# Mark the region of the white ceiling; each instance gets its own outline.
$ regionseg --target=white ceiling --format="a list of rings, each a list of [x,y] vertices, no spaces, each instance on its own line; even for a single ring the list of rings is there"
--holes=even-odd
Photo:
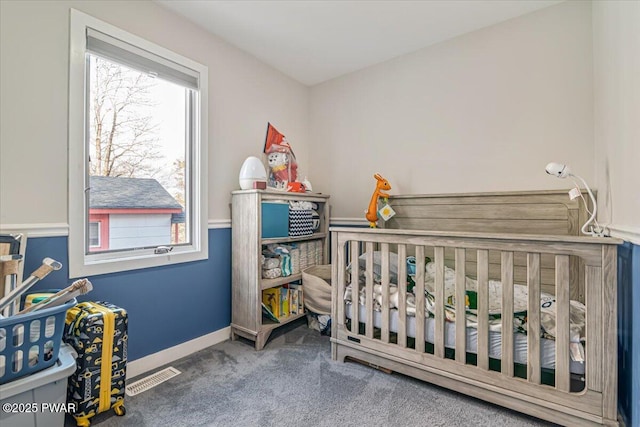
[[[182,15],[216,35],[306,85],[313,85],[481,28],[559,3],[563,0],[416,0],[358,1],[300,0],[296,1],[156,0],[160,4]]]

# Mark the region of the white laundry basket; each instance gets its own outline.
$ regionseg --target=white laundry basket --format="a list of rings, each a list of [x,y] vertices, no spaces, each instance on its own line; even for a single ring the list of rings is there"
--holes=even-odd
[[[0,405],[4,408],[0,412],[0,425],[15,427],[45,427],[64,426],[65,418],[65,406],[67,395],[67,379],[76,371],[76,354],[72,347],[64,344],[60,348],[57,359],[54,365],[41,371],[20,378],[0,386]]]

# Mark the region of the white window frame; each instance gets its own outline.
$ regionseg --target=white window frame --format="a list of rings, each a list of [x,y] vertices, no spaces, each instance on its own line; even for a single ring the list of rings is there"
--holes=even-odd
[[[208,68],[196,62],[79,11],[70,8],[69,106],[69,247],[69,273],[71,278],[96,275],[208,259],[208,194],[207,189],[208,167]],[[85,192],[87,188],[88,148],[86,143],[85,96],[86,74],[86,28],[91,28],[192,70],[198,73],[199,88],[195,95],[198,113],[194,114],[194,132],[191,150],[191,167],[186,181],[190,183],[192,236],[190,244],[174,246],[171,252],[156,255],[153,248],[103,253],[87,253],[86,248],[89,218]]]

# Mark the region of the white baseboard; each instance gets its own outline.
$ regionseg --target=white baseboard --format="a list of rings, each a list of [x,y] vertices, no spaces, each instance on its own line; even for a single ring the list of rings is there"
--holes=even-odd
[[[128,380],[145,373],[149,372],[174,361],[221,342],[228,340],[230,337],[230,327],[227,327],[208,334],[144,357],[128,362],[126,376]]]
[[[40,224],[0,224],[0,233],[22,233],[34,238],[41,237],[49,237],[68,236],[69,232],[69,225],[65,223],[42,223]],[[231,228],[231,219],[224,219],[220,220],[210,219],[208,222],[208,229]]]
[[[619,226],[612,224],[606,226],[610,231],[611,236],[623,239],[623,240],[628,241],[636,245],[640,245],[640,227]]]
[[[7,233],[22,233],[29,237],[48,237],[67,236],[69,226],[65,223],[42,223],[40,224],[4,224],[0,225],[0,232]]]
[[[210,219],[208,221],[208,228],[211,229],[227,228],[231,228],[231,219],[224,219],[220,220]]]

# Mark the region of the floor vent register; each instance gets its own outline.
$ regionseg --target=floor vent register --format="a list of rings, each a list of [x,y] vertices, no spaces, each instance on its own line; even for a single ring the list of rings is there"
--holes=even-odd
[[[129,396],[134,396],[150,389],[180,374],[180,371],[172,367],[168,367],[151,375],[126,386],[126,394]]]

